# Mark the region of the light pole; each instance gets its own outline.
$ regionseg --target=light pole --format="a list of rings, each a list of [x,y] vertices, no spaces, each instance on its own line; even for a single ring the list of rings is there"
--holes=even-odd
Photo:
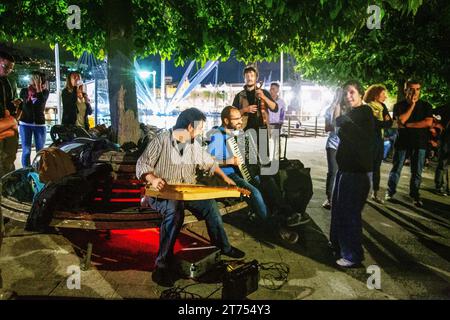
[[[153,96],[155,103],[156,101],[156,71],[153,70],[151,73],[153,77]]]

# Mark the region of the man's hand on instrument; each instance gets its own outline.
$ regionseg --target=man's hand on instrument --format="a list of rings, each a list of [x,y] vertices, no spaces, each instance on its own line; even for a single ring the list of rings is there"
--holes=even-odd
[[[166,183],[164,179],[160,178],[155,178],[157,179],[153,179],[151,183],[153,187],[159,191],[160,191],[165,187]]]
[[[256,113],[257,111],[257,105],[248,105],[246,109],[247,109],[246,112],[249,113]]]
[[[256,98],[265,100],[266,98],[266,97],[262,89],[257,89],[256,92]]]
[[[241,165],[241,162],[239,158],[238,157],[234,157],[233,161],[234,159],[234,165],[237,166]]]
[[[236,186],[236,183],[231,179],[227,176],[226,176],[223,178],[225,182],[226,183],[230,186]]]

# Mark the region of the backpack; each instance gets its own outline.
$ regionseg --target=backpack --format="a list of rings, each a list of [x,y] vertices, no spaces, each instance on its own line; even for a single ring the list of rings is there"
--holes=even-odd
[[[66,153],[58,148],[54,147],[51,147],[40,150],[37,154],[37,158],[39,156],[37,167],[37,171],[39,174],[39,180],[44,183],[53,182],[57,181],[65,176],[70,175],[76,172],[76,169],[72,161],[70,156]]]

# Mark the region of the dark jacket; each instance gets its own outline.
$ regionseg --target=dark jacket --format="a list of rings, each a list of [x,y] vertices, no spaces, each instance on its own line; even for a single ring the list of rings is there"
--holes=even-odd
[[[77,92],[75,88],[70,93],[66,87],[62,92],[62,103],[63,107],[62,122],[63,125],[75,125],[77,118],[78,109],[77,106]],[[86,102],[86,113],[84,117],[85,121],[85,129],[89,131],[88,115],[92,115],[92,108],[90,104]]]
[[[18,110],[22,110],[22,114],[19,120],[26,123],[35,124],[45,124],[45,108],[46,102],[49,96],[49,92],[48,89],[36,94],[37,101],[36,99],[34,103],[32,101],[28,101],[28,88],[23,88],[20,93],[20,97],[23,101]]]
[[[0,118],[4,118],[5,111],[7,109],[13,117],[16,113],[16,109],[13,103],[12,102],[16,97],[16,93],[15,88],[9,80],[5,77],[0,77]]]
[[[373,156],[374,144],[373,133],[375,129],[374,117],[371,108],[367,104],[359,107],[350,109],[346,114],[336,118],[336,124],[339,128],[338,135],[340,139],[340,143],[337,150],[336,159],[340,171],[345,172],[356,172],[360,173],[371,172],[373,169]]]

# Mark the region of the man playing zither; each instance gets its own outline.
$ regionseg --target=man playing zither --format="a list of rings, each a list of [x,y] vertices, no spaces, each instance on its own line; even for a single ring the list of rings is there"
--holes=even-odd
[[[195,138],[202,134],[206,117],[201,111],[195,108],[185,110],[180,114],[174,127],[162,133],[151,141],[137,162],[136,169],[136,176],[159,190],[163,190],[166,184],[197,184],[197,168],[220,176],[229,185],[236,185],[233,181],[225,175],[214,160],[201,146]],[[222,254],[234,258],[243,258],[245,254],[241,251],[230,246],[217,204],[215,200],[203,200],[187,201],[171,200],[148,197],[145,199],[148,205],[160,213],[163,218],[160,228],[160,240],[158,256],[155,263],[156,267],[152,275],[153,281],[164,286],[173,286],[174,282],[172,269],[173,265],[173,250],[175,242],[183,223],[184,217],[184,208],[189,209],[198,218],[205,219],[206,224],[211,243],[221,249]]]

